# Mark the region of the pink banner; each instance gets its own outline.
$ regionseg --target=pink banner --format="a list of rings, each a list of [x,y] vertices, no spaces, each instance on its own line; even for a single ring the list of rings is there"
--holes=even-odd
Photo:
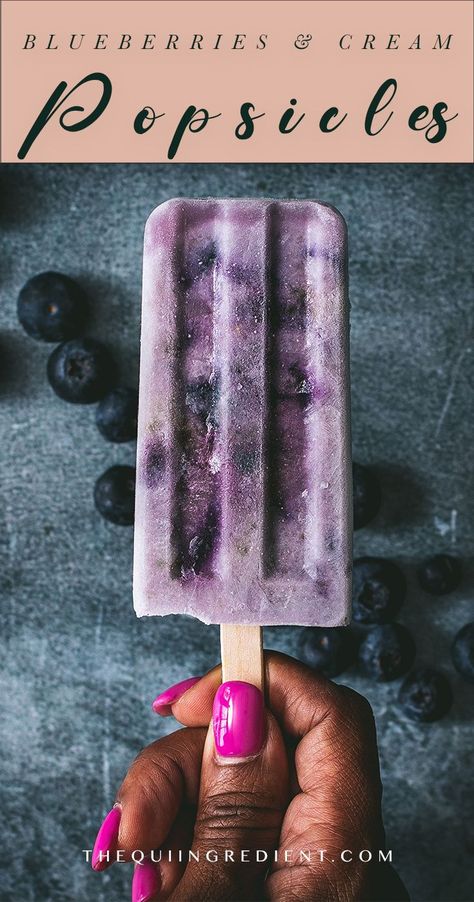
[[[129,0],[4,0],[2,7],[2,160],[21,162],[130,162],[325,162],[329,161],[382,162],[461,162],[473,159],[472,32],[473,4],[468,0],[400,0],[389,2],[318,0],[216,2]]]

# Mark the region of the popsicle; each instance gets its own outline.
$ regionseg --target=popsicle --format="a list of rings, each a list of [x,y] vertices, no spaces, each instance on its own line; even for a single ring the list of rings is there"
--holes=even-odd
[[[179,199],[160,204],[149,217],[145,233],[137,465],[134,570],[134,604],[137,615],[189,614],[207,623],[263,625],[281,624],[337,626],[348,622],[350,614],[352,503],[351,499],[346,234],[345,221],[334,208],[318,202],[241,199]]]

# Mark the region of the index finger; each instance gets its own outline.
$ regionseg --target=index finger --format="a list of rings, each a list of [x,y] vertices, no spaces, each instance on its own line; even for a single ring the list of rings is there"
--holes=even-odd
[[[267,705],[275,716],[284,734],[296,741],[295,762],[298,785],[303,792],[317,795],[319,804],[323,803],[326,794],[331,807],[340,794],[351,796],[356,804],[360,803],[368,785],[374,789],[372,796],[375,809],[379,804],[381,789],[375,726],[371,707],[366,699],[351,689],[334,683],[293,658],[277,652],[265,652]],[[217,667],[212,670],[182,696],[172,707],[174,716],[185,725],[207,725],[211,717],[213,699],[221,679],[221,668]]]
[[[352,690],[332,682],[295,659],[278,652],[266,651],[264,656],[266,678],[265,682],[266,702],[287,735],[300,739],[328,717],[340,714],[345,716],[356,708],[359,716],[370,722],[371,714],[368,702]],[[178,721],[187,726],[207,726],[211,718],[213,699],[221,681],[221,669],[220,665],[211,670],[170,706],[173,714]]]

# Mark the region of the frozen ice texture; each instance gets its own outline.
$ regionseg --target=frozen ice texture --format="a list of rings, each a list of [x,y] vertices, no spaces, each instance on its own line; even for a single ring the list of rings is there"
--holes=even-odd
[[[134,604],[137,615],[189,614],[209,623],[340,625],[349,621],[352,517],[350,450],[346,230],[343,218],[332,207],[312,201],[173,199],[157,207],[148,220],[145,234],[135,533]]]

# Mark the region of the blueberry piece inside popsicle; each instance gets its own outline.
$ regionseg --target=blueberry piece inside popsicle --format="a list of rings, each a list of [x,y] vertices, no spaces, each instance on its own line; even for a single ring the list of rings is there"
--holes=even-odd
[[[150,445],[146,452],[144,471],[145,471],[145,482],[148,488],[152,488],[158,484],[164,473],[166,460],[164,446],[159,440],[155,439]]]

